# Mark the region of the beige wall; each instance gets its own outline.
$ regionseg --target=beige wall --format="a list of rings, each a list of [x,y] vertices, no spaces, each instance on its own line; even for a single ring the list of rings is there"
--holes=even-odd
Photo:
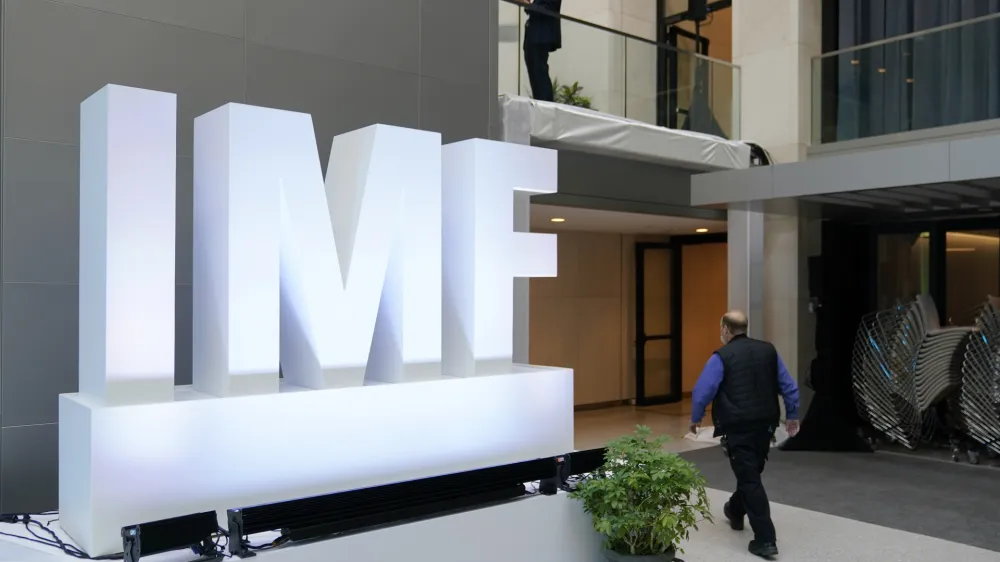
[[[530,289],[530,360],[531,364],[570,367],[575,371],[575,403],[588,404],[623,400],[626,396],[623,381],[623,336],[625,332],[623,308],[627,294],[623,294],[623,236],[618,234],[573,232],[560,232],[558,239],[558,278],[532,278]]]
[[[575,404],[580,405],[610,403],[634,398],[635,310],[634,246],[636,242],[666,242],[666,237],[584,232],[559,231],[559,277],[532,279],[530,289],[530,360],[532,364],[571,367],[575,372]],[[696,365],[695,379],[718,341],[718,320],[726,307],[726,244],[689,246],[683,251],[685,304],[684,321],[684,372],[687,377],[688,363]],[[650,356],[646,371],[655,377],[669,359],[669,355],[662,357],[647,349]],[[647,301],[647,316],[670,313],[666,303],[654,298]],[[666,285],[665,268],[648,268],[662,271],[659,279],[648,278],[647,282]],[[650,385],[646,392],[666,392],[665,386]]]

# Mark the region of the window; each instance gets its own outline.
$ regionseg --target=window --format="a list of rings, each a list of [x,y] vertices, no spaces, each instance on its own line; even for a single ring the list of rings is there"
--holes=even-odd
[[[878,236],[877,295],[878,310],[887,309],[914,299],[917,295],[929,292],[929,273],[930,267],[929,232],[882,234]]]
[[[948,324],[956,325],[969,325],[973,324],[980,305],[987,300],[988,296],[1000,296],[1000,230],[988,230],[950,231],[946,233],[946,261],[945,298]]]

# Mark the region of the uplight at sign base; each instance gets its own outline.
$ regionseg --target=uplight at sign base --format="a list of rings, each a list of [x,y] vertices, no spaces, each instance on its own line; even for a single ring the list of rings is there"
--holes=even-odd
[[[230,103],[195,120],[194,158],[193,373],[196,390],[219,396],[278,392],[278,368],[289,383],[309,388],[359,386],[367,379],[388,382],[480,374],[511,364],[513,320],[512,278],[556,275],[556,235],[513,232],[513,190],[553,194],[557,184],[555,151],[478,139],[442,146],[438,133],[377,125],[335,137],[324,179],[310,115]],[[109,404],[144,403],[171,400],[173,381],[176,95],[109,84],[81,105],[81,172],[80,389]]]

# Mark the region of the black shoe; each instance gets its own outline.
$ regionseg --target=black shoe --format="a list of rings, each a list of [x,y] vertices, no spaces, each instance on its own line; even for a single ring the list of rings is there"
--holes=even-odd
[[[738,531],[744,530],[744,517],[735,518],[731,514],[729,501],[724,504],[724,514],[728,520],[732,529]]]
[[[761,542],[754,540],[749,543],[748,549],[750,553],[757,556],[766,558],[773,557],[778,555],[778,549],[775,542]]]

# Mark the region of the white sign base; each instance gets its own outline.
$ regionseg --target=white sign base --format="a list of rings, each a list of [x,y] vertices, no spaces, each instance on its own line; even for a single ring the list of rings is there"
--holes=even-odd
[[[59,454],[59,509],[62,528],[92,557],[121,552],[120,529],[124,526],[211,510],[222,514],[229,509],[441,475],[563,454],[573,449],[573,382],[571,369],[514,366],[508,374],[313,391],[285,385],[278,394],[217,398],[196,392],[190,387],[176,387],[174,402],[108,407],[80,394],[60,395]]]
[[[554,496],[536,496],[446,516],[323,540],[292,545],[260,553],[254,560],[258,562],[305,562],[328,561],[372,562],[406,562],[410,561],[459,562],[607,562],[601,536],[594,531],[590,515],[584,512],[581,502],[561,493]],[[256,544],[263,544],[276,535],[263,535],[251,539]]]

